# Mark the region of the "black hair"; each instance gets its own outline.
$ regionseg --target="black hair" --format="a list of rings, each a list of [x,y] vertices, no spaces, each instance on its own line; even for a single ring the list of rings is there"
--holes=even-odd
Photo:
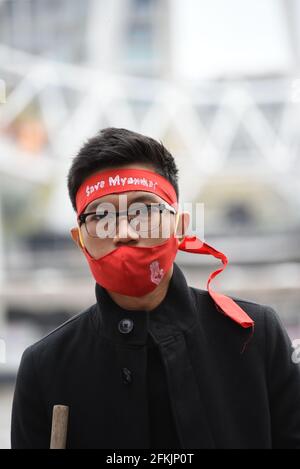
[[[87,140],[73,160],[67,176],[68,180],[68,190],[72,205],[76,212],[76,194],[79,188],[86,178],[99,170],[108,169],[111,167],[121,167],[133,163],[149,165],[159,174],[164,177],[171,183],[175,190],[178,199],[179,194],[178,185],[178,169],[173,157],[163,144],[154,139],[126,129],[109,127],[102,129],[97,135]]]

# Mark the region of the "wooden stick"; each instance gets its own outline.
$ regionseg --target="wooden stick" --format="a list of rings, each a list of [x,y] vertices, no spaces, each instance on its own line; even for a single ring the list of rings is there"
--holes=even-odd
[[[69,407],[62,405],[55,405],[53,408],[51,435],[50,449],[65,449],[66,447],[67,429],[68,425]]]

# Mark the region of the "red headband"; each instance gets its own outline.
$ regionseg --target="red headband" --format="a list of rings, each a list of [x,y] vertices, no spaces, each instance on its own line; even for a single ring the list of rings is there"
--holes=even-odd
[[[175,190],[171,183],[165,178],[150,170],[138,169],[130,169],[126,168],[120,169],[116,168],[97,173],[87,178],[80,187],[76,195],[76,205],[78,216],[82,213],[88,204],[94,200],[108,194],[125,192],[134,190],[150,192],[156,194],[175,208],[177,208],[177,198]]]

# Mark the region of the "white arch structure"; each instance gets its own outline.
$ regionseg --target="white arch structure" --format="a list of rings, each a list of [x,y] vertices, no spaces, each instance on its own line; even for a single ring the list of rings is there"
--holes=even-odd
[[[50,145],[34,170],[24,176],[42,181],[46,179],[72,156],[85,139],[98,130],[102,125],[123,126],[163,139],[167,130],[173,128],[185,148],[184,163],[190,163],[201,179],[227,166],[231,147],[241,124],[250,136],[259,156],[257,162],[259,171],[266,169],[273,175],[290,179],[289,187],[298,188],[298,198],[300,190],[295,184],[299,168],[298,154],[300,146],[299,120],[300,112],[300,81],[292,77],[250,81],[244,80],[225,82],[202,82],[197,89],[188,88],[185,84],[153,79],[104,73],[99,70],[58,62],[35,56],[0,45],[0,74],[4,79],[8,73],[15,76],[17,84],[7,96],[7,102],[0,106],[0,126],[5,127],[15,119],[34,98],[38,100]],[[0,170],[14,174],[22,167],[22,155],[15,149],[13,142],[0,138]],[[280,124],[276,132],[261,109],[262,105],[280,105],[284,108]],[[216,110],[214,117],[208,127],[198,111],[207,106],[213,106]],[[67,89],[78,95],[74,109],[68,109],[62,89]],[[136,104],[145,105],[146,109],[141,118],[137,119],[134,110]],[[194,194],[188,194],[189,183],[183,193],[191,199]],[[9,160],[5,156],[8,150],[10,155]]]
[[[37,100],[49,142],[48,146],[29,168],[29,161],[12,140],[0,135],[0,172],[38,183],[46,183],[56,177],[58,190],[54,194],[53,207],[57,207],[57,201],[66,191],[66,173],[72,157],[85,139],[92,135],[100,128],[107,125],[130,128],[163,140],[170,129],[175,139],[179,139],[181,147],[176,155],[181,171],[181,192],[183,200],[190,202],[196,199],[204,182],[215,174],[231,171],[245,172],[242,159],[231,162],[231,147],[242,125],[251,140],[256,156],[250,165],[246,163],[247,173],[270,182],[288,203],[300,205],[299,162],[300,138],[299,126],[300,118],[300,80],[296,77],[286,77],[255,80],[210,81],[200,82],[197,88],[188,87],[185,83],[109,73],[97,69],[58,62],[0,45],[0,78],[13,77],[14,84],[7,83],[8,94],[6,102],[0,106],[0,127],[4,128],[14,121],[32,100]],[[274,127],[263,111],[263,106],[281,106],[282,113],[278,128]],[[56,223],[64,225],[71,218],[69,207],[67,203]],[[64,96],[66,91],[74,96],[74,104],[69,107]],[[208,125],[205,115],[206,109],[214,109],[214,114]],[[136,106],[144,107],[143,113],[136,117]]]

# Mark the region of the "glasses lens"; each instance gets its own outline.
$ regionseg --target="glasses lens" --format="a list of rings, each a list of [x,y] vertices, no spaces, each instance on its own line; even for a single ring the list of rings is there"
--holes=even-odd
[[[114,213],[105,212],[102,214],[92,214],[87,216],[85,222],[86,229],[88,233],[91,237],[100,238],[106,238],[114,232],[116,228],[116,217]]]
[[[160,227],[160,211],[159,206],[155,205],[151,205],[139,204],[136,203],[131,205],[128,210],[128,221],[130,225],[135,231],[143,233],[148,233]]]

